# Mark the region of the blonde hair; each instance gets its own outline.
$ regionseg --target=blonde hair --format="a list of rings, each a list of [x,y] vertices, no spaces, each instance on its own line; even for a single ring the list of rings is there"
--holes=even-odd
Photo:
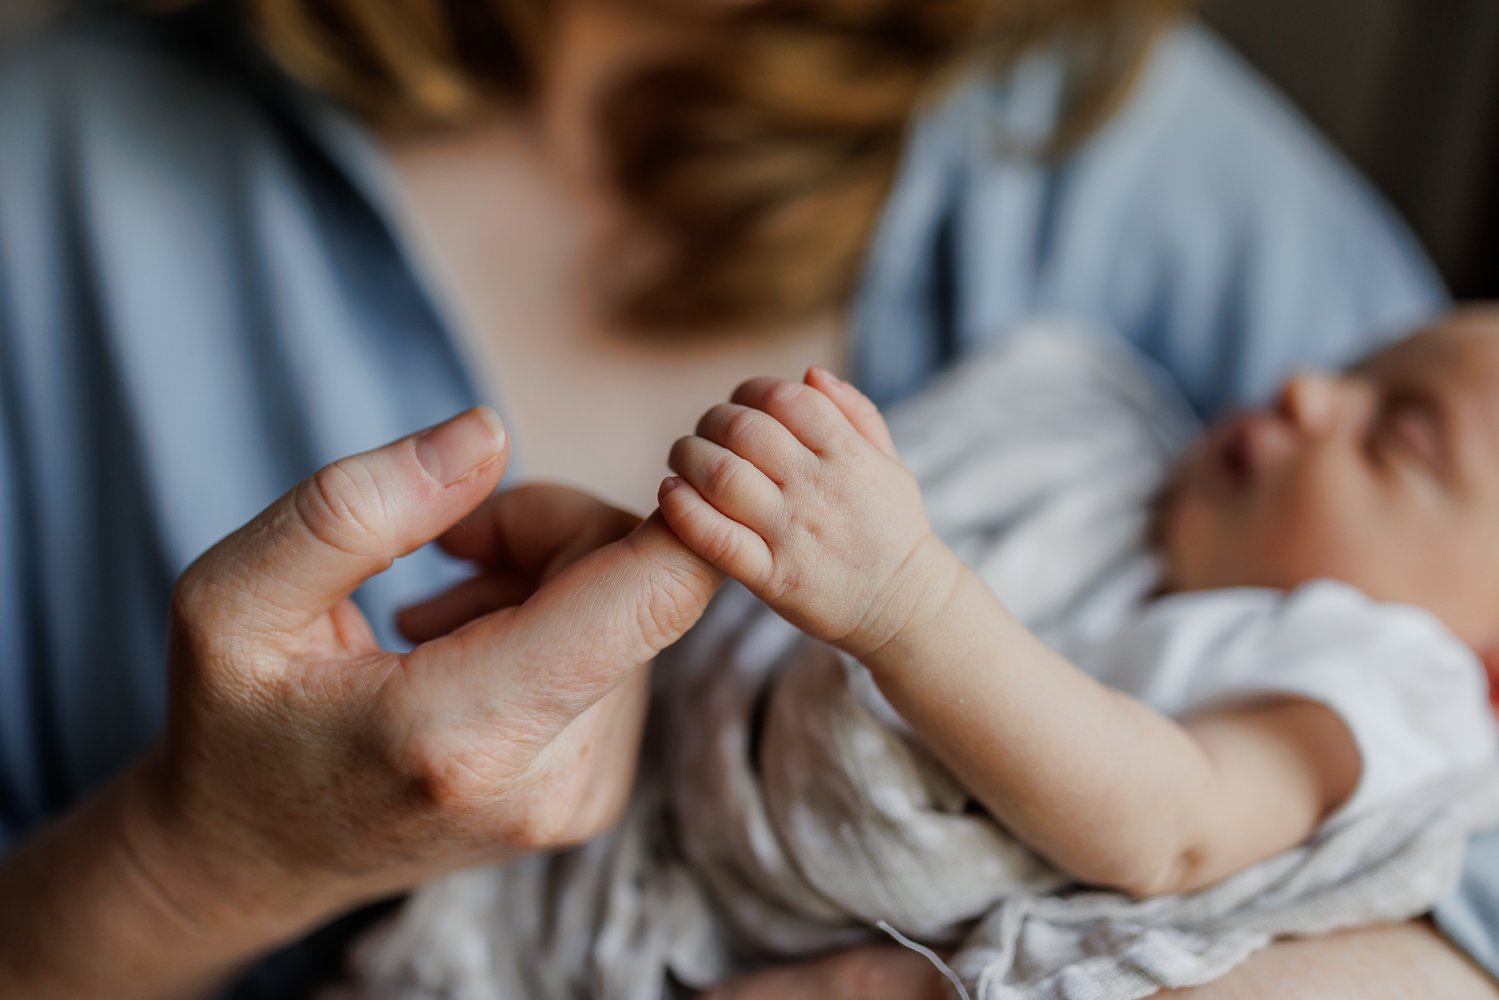
[[[1079,52],[1069,112],[1053,140],[1059,146],[1074,140],[1106,117],[1127,91],[1159,30],[1185,0],[766,0],[736,4],[703,0],[628,0],[690,24],[704,40],[690,52],[645,66],[616,88],[599,117],[613,181],[627,208],[666,249],[653,266],[620,291],[617,304],[621,319],[655,330],[794,321],[840,306],[851,293],[875,222],[892,182],[908,123],[917,109],[958,72],[981,64],[1002,70],[1035,46],[1058,41]],[[264,45],[289,72],[381,127],[458,125],[501,103],[532,98],[552,46],[554,0],[243,0]]]

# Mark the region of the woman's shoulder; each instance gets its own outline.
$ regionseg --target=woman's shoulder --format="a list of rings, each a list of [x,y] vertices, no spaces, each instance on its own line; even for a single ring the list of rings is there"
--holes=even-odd
[[[1161,34],[1122,105],[1068,155],[1030,158],[1032,168],[1044,171],[1061,164],[1069,174],[1107,168],[1112,186],[1135,191],[1154,206],[1211,195],[1218,213],[1239,214],[1247,204],[1290,216],[1304,210],[1300,200],[1314,195],[1329,202],[1320,212],[1358,212],[1360,224],[1398,225],[1393,213],[1325,138],[1309,125],[1294,105],[1205,25],[1189,20]],[[1071,74],[1059,51],[1041,51],[1004,76],[975,78],[937,112],[964,122],[947,128],[967,135],[967,155],[995,167],[1008,159],[987,154],[1017,136],[1023,140],[1044,138],[1062,117]],[[1168,186],[1158,180],[1139,186],[1146,175],[1174,181]]]
[[[102,119],[148,125],[156,132],[211,124],[211,118],[239,122],[254,105],[253,90],[242,71],[248,50],[215,4],[201,13],[157,16],[86,8],[74,14],[56,18],[0,51],[0,125],[10,138],[30,139],[43,129],[55,134],[96,128]]]
[[[1067,155],[1049,157],[1018,152],[1057,121],[1069,82],[1059,54],[1039,53],[1002,78],[976,78],[955,91],[920,123],[872,253],[860,303],[865,339],[891,357],[901,336],[968,350],[1033,314],[1062,315],[1119,331],[1172,372],[1200,411],[1211,412],[1270,392],[1288,367],[1299,364],[1340,365],[1439,308],[1446,294],[1421,249],[1392,210],[1285,100],[1206,29],[1190,22],[1163,35],[1130,95],[1112,118]]]
[[[61,232],[91,222],[127,230],[137,219],[112,217],[125,204],[138,203],[163,216],[162,226],[194,220],[202,232],[226,218],[226,207],[243,202],[247,189],[317,186],[324,201],[349,190],[382,212],[376,180],[378,153],[349,120],[282,73],[254,43],[230,4],[205,2],[174,13],[155,14],[81,5],[78,14],[60,17],[0,53],[0,149],[0,221],[9,218]],[[27,234],[8,231],[0,237],[8,242]]]
[[[12,326],[12,337],[35,333],[35,323],[23,321],[41,308],[40,295],[65,296],[125,271],[148,266],[163,246],[195,235],[200,245],[196,260],[207,263],[203,246],[253,174],[258,151],[283,142],[246,79],[221,59],[205,26],[201,46],[193,43],[188,23],[98,11],[62,18],[0,55],[0,236],[0,293],[22,314]]]
[[[3,57],[0,66],[0,371],[0,409],[29,454],[46,455],[46,469],[24,468],[17,478],[31,512],[56,509],[65,497],[89,508],[78,516],[113,538],[132,530],[96,480],[120,456],[133,456],[117,487],[137,504],[170,575],[317,465],[396,437],[470,404],[473,395],[442,324],[363,183],[333,115],[257,64],[219,13],[234,6],[209,2],[200,13],[154,17],[97,12],[60,21]],[[34,531],[38,551],[60,551],[69,536],[60,529]],[[93,482],[88,492],[68,491],[72,482]],[[59,565],[59,577],[84,570]]]

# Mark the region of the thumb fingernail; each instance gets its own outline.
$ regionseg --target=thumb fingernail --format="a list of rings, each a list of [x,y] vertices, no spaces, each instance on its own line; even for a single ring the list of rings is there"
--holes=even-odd
[[[432,478],[447,485],[460,481],[497,456],[504,444],[505,430],[497,414],[488,407],[476,407],[422,433],[416,440],[416,453],[419,463]]]

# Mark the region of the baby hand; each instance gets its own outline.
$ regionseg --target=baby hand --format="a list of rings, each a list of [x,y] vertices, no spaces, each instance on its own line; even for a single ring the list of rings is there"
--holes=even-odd
[[[667,463],[677,475],[663,481],[658,498],[663,516],[684,543],[713,565],[741,583],[801,630],[861,658],[882,646],[907,626],[933,588],[941,585],[947,550],[932,533],[915,479],[900,461],[885,423],[873,403],[851,385],[820,369],[811,369],[803,383],[761,377],[742,384],[727,403],[710,408],[697,425],[696,434],[676,441]]]

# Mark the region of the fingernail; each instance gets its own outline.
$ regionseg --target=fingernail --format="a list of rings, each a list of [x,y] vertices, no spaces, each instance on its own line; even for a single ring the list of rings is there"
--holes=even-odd
[[[681,483],[681,479],[677,477],[667,477],[661,484],[658,493],[658,498],[663,497],[676,489]]]
[[[814,369],[820,373],[831,384],[837,386],[843,386],[847,384],[844,380],[825,368],[818,367]]]
[[[419,463],[432,478],[447,485],[460,481],[498,455],[505,438],[504,428],[497,414],[488,407],[476,407],[422,433],[416,440],[416,452]]]

